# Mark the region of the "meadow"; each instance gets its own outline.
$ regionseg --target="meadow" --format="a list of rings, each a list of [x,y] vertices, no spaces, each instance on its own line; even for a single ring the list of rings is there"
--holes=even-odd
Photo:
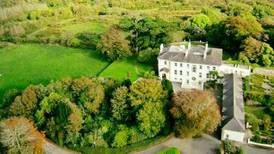
[[[109,77],[120,80],[127,78],[130,78],[131,81],[135,81],[138,77],[142,76],[144,72],[152,70],[152,67],[147,65],[138,63],[135,57],[127,59],[116,61],[112,63],[104,59],[104,57],[94,50],[88,49],[81,49],[71,48],[54,45],[21,44],[0,49],[0,99],[4,94],[6,90],[13,89],[21,90],[32,84],[46,84],[53,81],[69,77],[74,78],[85,76],[98,76]]]
[[[24,44],[0,49],[0,58],[1,56],[0,65],[0,95],[3,95],[4,91],[11,89],[22,89],[26,87],[31,84],[45,84],[53,80],[57,80],[63,78],[70,77],[74,78],[82,76],[95,76],[104,68],[110,63],[106,61],[97,53],[91,50],[77,49],[58,46],[50,45]]]
[[[114,78],[119,80],[123,80],[127,78],[128,78],[132,81],[134,81],[138,79],[138,77],[142,76],[145,72],[150,71],[152,71],[152,67],[148,65],[138,63],[135,57],[130,57],[130,58],[122,60],[119,60],[114,62],[101,73],[100,76],[105,77],[109,77]]]

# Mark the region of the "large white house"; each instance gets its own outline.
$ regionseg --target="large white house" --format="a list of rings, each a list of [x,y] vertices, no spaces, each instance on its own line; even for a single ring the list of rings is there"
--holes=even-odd
[[[158,65],[159,75],[160,79],[165,78],[171,81],[173,84],[180,85],[181,88],[188,89],[203,89],[205,82],[211,79],[210,72],[215,71],[220,75],[233,73],[238,74],[241,76],[245,76],[250,75],[250,67],[244,66],[225,64],[222,60],[222,49],[216,48],[210,48],[206,42],[204,45],[198,45],[192,46],[190,42],[186,43],[182,42],[182,43],[173,44],[165,46],[162,44],[160,47],[160,53],[158,57]]]

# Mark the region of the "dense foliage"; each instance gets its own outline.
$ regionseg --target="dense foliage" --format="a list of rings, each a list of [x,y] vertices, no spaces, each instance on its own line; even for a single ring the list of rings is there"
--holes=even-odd
[[[172,106],[170,110],[172,115],[175,120],[175,131],[179,137],[192,137],[201,135],[203,133],[210,133],[214,131],[221,122],[221,117],[219,105],[217,104],[215,96],[211,92],[207,91],[203,91],[193,90],[194,91],[184,92],[180,91],[174,94],[172,100]]]
[[[127,83],[128,87],[124,86],[125,82],[121,83],[113,80],[100,78],[89,78],[84,77],[77,79],[65,79],[61,81],[53,82],[46,86],[39,85],[35,86],[31,86],[24,90],[21,95],[17,96],[10,106],[10,110],[5,113],[11,116],[22,116],[33,120],[38,129],[45,132],[46,136],[51,139],[56,143],[74,148],[84,146],[109,147],[122,147],[128,144],[139,142],[145,139],[151,138],[159,134],[163,129],[166,124],[166,113],[167,93],[163,88],[159,80],[151,79],[140,79],[131,85]]]

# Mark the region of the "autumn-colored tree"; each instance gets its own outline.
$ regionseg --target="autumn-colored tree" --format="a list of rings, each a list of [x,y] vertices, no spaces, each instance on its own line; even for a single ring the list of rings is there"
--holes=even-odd
[[[124,58],[130,56],[131,54],[129,46],[129,42],[125,37],[122,31],[117,28],[118,27],[112,26],[114,27],[111,27],[107,33],[106,33],[101,37],[101,41],[98,43],[97,47],[101,52],[101,53],[105,55],[112,61],[118,59]]]
[[[175,120],[175,131],[178,136],[183,137],[193,137],[199,135],[203,133],[209,133],[213,132],[220,123],[221,119],[220,109],[212,92],[206,91],[193,90],[191,91],[182,91],[175,93],[172,99],[172,107],[170,111],[172,115]]]
[[[32,122],[24,118],[20,118],[14,117],[9,119],[1,121],[0,124],[0,141],[3,146],[7,148],[7,153],[14,154],[24,154],[26,153],[39,154],[43,153],[43,146],[45,142],[44,138],[44,134],[41,133],[37,131]]]
[[[21,96],[17,96],[14,101],[11,105],[10,107],[10,111],[12,115],[17,116],[31,117],[35,108],[36,108],[38,100],[37,101],[37,96],[35,90],[37,89],[33,86],[31,86],[24,90]]]
[[[246,39],[241,47],[243,51],[242,53],[241,51],[239,58],[244,62],[249,63],[256,63],[265,66],[270,66],[273,64],[272,61],[274,58],[274,52],[270,45],[257,40],[251,37],[250,37]]]
[[[113,98],[111,100],[112,113],[113,117],[119,121],[124,121],[129,120],[129,109],[130,105],[128,99],[128,95],[129,91],[127,87],[123,86],[116,89],[113,94]]]

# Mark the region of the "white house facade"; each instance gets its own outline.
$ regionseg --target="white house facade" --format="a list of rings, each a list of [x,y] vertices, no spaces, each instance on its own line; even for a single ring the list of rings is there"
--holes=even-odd
[[[167,46],[161,45],[160,49],[160,53],[158,57],[158,65],[159,75],[160,79],[165,78],[178,85],[179,84],[181,88],[188,89],[203,89],[205,82],[211,79],[210,72],[216,71],[220,75],[221,75],[233,72],[238,74],[242,76],[250,75],[250,68],[237,65],[223,64],[222,59],[222,49],[214,48],[209,48],[207,42],[204,46],[200,45],[192,46],[190,41],[187,46],[182,44],[180,45],[169,45]]]

